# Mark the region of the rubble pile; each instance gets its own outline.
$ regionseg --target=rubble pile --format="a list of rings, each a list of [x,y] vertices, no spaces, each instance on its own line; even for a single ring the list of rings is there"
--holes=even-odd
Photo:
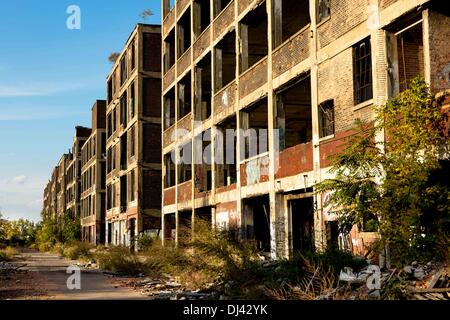
[[[157,279],[150,278],[138,279],[129,279],[127,280],[123,279],[122,282],[125,286],[133,287],[135,290],[140,291],[144,295],[156,300],[204,300],[219,299],[218,293],[217,293],[210,289],[196,290],[188,290],[185,288],[172,277],[168,275],[165,275]]]
[[[422,300],[450,300],[450,267],[444,265],[434,264],[430,262],[425,265],[421,265],[416,262],[414,262],[400,269],[388,269],[381,271],[378,266],[369,266],[363,269],[358,272],[354,272],[351,268],[345,268],[340,272],[339,281],[339,287],[333,293],[334,296],[329,298],[348,299],[352,300],[357,299],[371,299],[375,300],[384,299],[400,298]]]

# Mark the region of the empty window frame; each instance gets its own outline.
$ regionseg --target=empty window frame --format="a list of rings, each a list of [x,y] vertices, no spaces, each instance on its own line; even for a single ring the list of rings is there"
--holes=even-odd
[[[290,148],[300,144],[307,143],[312,141],[312,115],[311,92],[311,79],[309,73],[294,80],[277,93],[276,99],[277,105],[277,126],[279,138],[279,150]]]
[[[164,157],[165,172],[164,179],[165,188],[169,188],[175,185],[175,164],[173,160],[172,162],[172,155],[167,153]]]
[[[130,48],[130,53],[131,67],[131,71],[133,71],[136,67],[136,43],[137,42],[133,41]]]
[[[135,170],[132,170],[129,175],[129,201],[131,202],[135,201],[136,197],[136,183],[135,179],[136,175],[135,174]]]
[[[196,0],[193,2],[194,22],[194,36],[196,37],[200,36],[205,29],[210,25],[211,21],[211,14],[210,10],[211,8],[210,4],[210,0]]]
[[[225,35],[223,39],[214,49],[215,69],[214,73],[215,83],[215,91],[217,92],[230,83],[236,78],[236,32],[234,31]]]
[[[309,0],[274,0],[273,2],[273,48],[277,47],[286,41],[299,31],[301,30],[310,23]]]
[[[372,73],[372,65],[371,46],[370,37],[367,38],[353,46],[353,58],[354,66],[353,71],[354,77],[354,94],[355,104],[359,104],[373,98]]]
[[[129,157],[131,158],[135,156],[136,143],[135,126],[134,126],[130,128],[129,143]]]
[[[128,116],[127,118],[128,113],[127,104],[127,93],[125,90],[125,93],[121,96],[120,101],[120,124],[125,127],[127,126],[128,120]]]
[[[129,92],[129,96],[130,96],[129,100],[130,108],[130,119],[134,118],[134,117],[136,114],[136,87],[134,82],[133,82],[130,87]]]
[[[175,29],[173,29],[165,39],[164,42],[164,53],[163,57],[164,63],[164,73],[165,73],[170,70],[175,63]]]
[[[240,23],[240,33],[241,51],[240,55],[241,67],[241,74],[256,64],[265,57],[268,55],[268,17],[266,9],[266,2],[264,1],[255,9],[248,14]]]
[[[234,115],[217,125],[215,139],[216,144],[215,153],[216,178],[215,183],[218,188],[235,184],[237,181],[237,172],[236,168],[237,160],[237,153],[236,116]]]
[[[127,63],[126,56],[124,56],[121,58],[120,67],[120,83],[122,86],[125,82],[127,78]]]
[[[319,23],[323,21],[329,17],[331,13],[330,6],[330,0],[316,0],[316,15],[317,23]]]
[[[191,112],[191,73],[188,73],[178,84],[178,120],[180,120]]]
[[[195,86],[196,93],[195,98],[195,119],[203,121],[211,117],[211,112],[212,89],[211,72],[211,56],[209,53],[203,60],[199,62],[195,69],[195,75],[196,79]]]
[[[163,126],[164,124],[164,131],[173,125],[174,125],[175,121],[175,89],[171,89],[164,97],[164,121]]]
[[[192,142],[189,142],[184,145],[180,147],[180,160],[178,166],[178,181],[179,183],[183,183],[191,180],[192,178]]]
[[[178,39],[177,38],[178,48],[178,58],[179,58],[190,48],[191,44],[191,26],[190,7],[183,15],[180,19],[177,25],[178,31],[177,35]]]
[[[266,97],[241,112],[241,127],[243,136],[242,143],[245,144],[241,148],[241,159],[248,159],[264,153],[268,152],[268,101]]]
[[[320,138],[322,138],[334,135],[335,131],[334,114],[334,100],[329,100],[322,102],[318,107],[319,123],[319,134]]]

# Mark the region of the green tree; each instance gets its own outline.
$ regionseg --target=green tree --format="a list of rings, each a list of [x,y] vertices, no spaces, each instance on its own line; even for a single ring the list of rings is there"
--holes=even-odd
[[[73,218],[70,212],[66,212],[64,219],[62,230],[63,242],[66,243],[71,243],[79,240],[81,235],[80,219],[78,218]]]
[[[389,246],[394,262],[402,263],[417,259],[443,258],[448,255],[449,223],[449,183],[442,172],[442,164],[449,164],[441,160],[448,143],[443,134],[444,121],[440,101],[433,96],[424,80],[416,77],[411,83],[409,89],[401,93],[386,104],[375,108],[375,121],[369,124],[358,121],[354,134],[347,139],[345,149],[334,157],[332,171],[336,178],[326,180],[317,186],[317,192],[333,191],[327,204],[338,214],[341,230],[347,233],[355,223],[362,229],[377,229],[381,235],[381,246]],[[379,139],[379,133],[384,133],[386,139]]]

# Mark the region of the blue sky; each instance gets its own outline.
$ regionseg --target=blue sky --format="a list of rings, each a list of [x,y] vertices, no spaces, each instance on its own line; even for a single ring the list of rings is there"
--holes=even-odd
[[[111,52],[121,51],[135,24],[140,22],[160,24],[160,0],[74,0],[70,1],[58,0],[18,0],[2,3],[0,14],[0,212],[8,218],[15,219],[22,217],[37,221],[40,219],[43,189],[53,168],[63,153],[71,147],[75,125],[91,126],[91,108],[95,100],[105,98],[105,79],[112,65],[106,60]],[[70,15],[65,12],[70,5],[77,5],[81,11],[81,30],[69,30],[66,26],[66,22]],[[151,9],[155,15],[145,21],[138,16],[144,9]]]

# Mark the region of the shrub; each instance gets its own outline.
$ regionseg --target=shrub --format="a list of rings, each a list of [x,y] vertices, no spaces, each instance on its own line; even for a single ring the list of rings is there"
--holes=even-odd
[[[143,272],[144,268],[137,255],[128,248],[121,246],[113,246],[115,247],[110,247],[103,251],[98,252],[95,254],[95,258],[100,268],[106,270],[122,275],[133,276],[141,274]]]
[[[15,248],[9,247],[7,247],[3,249],[0,249],[0,261],[10,261],[14,259],[14,257],[18,255],[19,253]]]
[[[94,256],[91,253],[91,249],[93,249],[93,245],[89,244],[90,243],[79,242],[75,242],[68,246],[64,247],[63,248],[63,256],[67,258],[72,260],[85,259],[90,259]]]

